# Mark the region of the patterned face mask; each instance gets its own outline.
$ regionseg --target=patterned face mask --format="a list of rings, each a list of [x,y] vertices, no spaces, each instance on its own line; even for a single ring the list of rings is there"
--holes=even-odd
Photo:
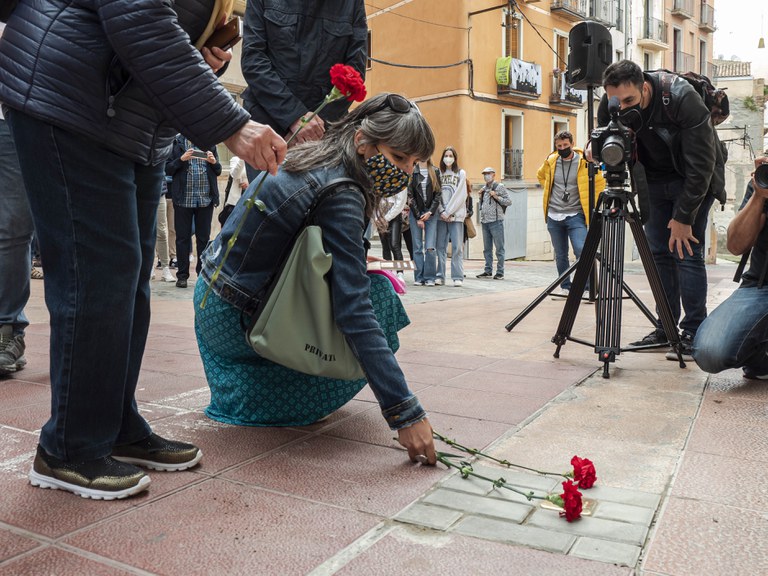
[[[381,152],[371,157],[366,161],[366,165],[369,175],[373,182],[374,193],[378,196],[386,197],[397,194],[410,183],[410,175],[396,166],[385,157]]]

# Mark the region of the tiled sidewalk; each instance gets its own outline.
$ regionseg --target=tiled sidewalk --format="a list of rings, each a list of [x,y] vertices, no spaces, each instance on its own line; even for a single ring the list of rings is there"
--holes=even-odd
[[[689,441],[706,377],[693,366],[684,371],[658,354],[621,355],[609,381],[589,374],[600,368],[591,349],[569,343],[554,362],[551,339],[563,302],[548,298],[510,334],[502,329],[537,293],[551,273],[551,264],[511,263],[505,282],[468,280],[464,288],[412,289],[404,299],[414,324],[403,332],[400,360],[411,385],[429,411],[433,427],[445,435],[525,465],[560,470],[573,453],[592,458],[598,466],[599,485],[585,496],[598,500],[594,517],[571,524],[525,502],[487,489],[443,469],[411,465],[389,432],[368,389],[323,423],[290,429],[232,427],[211,421],[201,413],[209,398],[192,331],[191,294],[154,282],[153,321],[138,392],[141,409],[159,433],[198,443],[206,455],[195,471],[153,474],[148,493],[122,502],[94,502],[63,493],[33,489],[26,481],[37,433],[48,412],[47,331],[40,283],[33,283],[27,369],[0,385],[0,575],[225,574],[607,574],[766,574],[767,495],[759,480],[765,462],[766,394],[763,386],[746,386],[733,374],[714,380]],[[623,322],[625,341],[648,332],[647,322],[627,303]],[[546,490],[550,481],[492,467],[492,473]],[[573,333],[592,339],[591,305],[583,305]],[[628,281],[646,298],[650,297],[644,279],[630,270]],[[709,275],[715,287],[732,269],[715,267]],[[707,516],[714,510],[721,523]]]

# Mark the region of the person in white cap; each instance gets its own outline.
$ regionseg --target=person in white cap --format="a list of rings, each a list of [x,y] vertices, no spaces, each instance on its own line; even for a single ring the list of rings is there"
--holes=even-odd
[[[484,271],[476,278],[491,278],[499,280],[504,278],[505,245],[504,224],[505,209],[511,204],[511,199],[506,189],[501,183],[495,182],[495,170],[491,167],[487,167],[482,171],[485,183],[480,193],[480,220],[482,228],[484,249],[483,253],[485,262]],[[497,261],[495,276],[493,272],[493,250],[495,246]]]

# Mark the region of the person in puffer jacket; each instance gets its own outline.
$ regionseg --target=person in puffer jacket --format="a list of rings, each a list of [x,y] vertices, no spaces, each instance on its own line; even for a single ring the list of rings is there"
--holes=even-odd
[[[164,175],[164,163],[177,132],[209,150],[221,141],[244,161],[274,174],[286,151],[285,141],[268,127],[251,121],[248,113],[238,106],[214,75],[232,56],[217,48],[203,48],[206,38],[231,15],[231,0],[20,0],[9,20],[0,44],[0,96],[15,142],[46,269],[45,288],[51,328],[50,365],[52,412],[42,429],[29,479],[33,486],[65,490],[90,499],[124,498],[146,490],[151,480],[138,466],[160,470],[184,470],[197,464],[203,454],[198,447],[157,436],[137,410],[135,393],[150,320],[150,276],[154,258],[155,217]]]

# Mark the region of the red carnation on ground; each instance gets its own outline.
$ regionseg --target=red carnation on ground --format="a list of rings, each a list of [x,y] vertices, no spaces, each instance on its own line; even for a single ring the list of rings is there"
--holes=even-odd
[[[574,455],[571,460],[571,464],[573,467],[573,476],[580,489],[589,489],[595,484],[596,478],[596,471],[594,465],[591,460]]]
[[[581,517],[582,507],[582,495],[575,484],[570,479],[562,483],[564,491],[560,496],[562,498],[563,504],[564,512],[560,512],[560,516],[564,516],[569,523]]]
[[[331,67],[330,71],[331,81],[335,89],[336,89],[351,102],[355,101],[362,102],[366,96],[366,90],[364,82],[359,72],[350,66],[342,64],[336,64]]]

